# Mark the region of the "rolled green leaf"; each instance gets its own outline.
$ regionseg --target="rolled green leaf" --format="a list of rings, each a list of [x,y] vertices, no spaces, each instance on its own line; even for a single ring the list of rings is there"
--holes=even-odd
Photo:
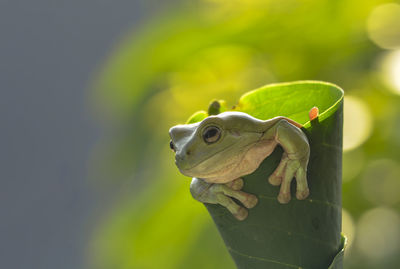
[[[263,162],[255,172],[244,177],[245,185],[243,191],[257,195],[259,202],[254,208],[250,209],[248,218],[243,221],[238,221],[221,205],[205,204],[219,230],[227,248],[239,269],[278,268],[302,268],[313,269],[332,268],[336,269],[342,268],[344,240],[341,236],[341,208],[342,143],[343,109],[343,91],[338,87],[329,83],[310,81],[299,82],[269,85],[250,92],[241,97],[238,104],[233,110],[245,112],[259,119],[267,119],[277,116],[285,116],[305,125],[303,130],[308,137],[311,149],[307,175],[310,192],[309,197],[305,200],[296,200],[295,195],[295,180],[292,181],[292,200],[287,204],[280,204],[277,200],[280,187],[273,186],[268,183],[267,179],[279,164],[283,150],[279,147],[267,158]],[[309,123],[308,113],[313,106],[319,107],[320,114],[318,118]]]

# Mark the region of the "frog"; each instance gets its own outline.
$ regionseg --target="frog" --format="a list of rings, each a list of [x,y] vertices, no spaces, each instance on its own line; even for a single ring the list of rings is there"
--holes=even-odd
[[[279,116],[266,120],[260,120],[246,113],[237,111],[226,111],[216,115],[211,115],[196,123],[176,125],[169,129],[170,141],[170,148],[175,152],[175,163],[180,172],[184,175],[192,178],[190,186],[190,191],[194,199],[203,203],[218,204],[224,207],[239,221],[245,220],[248,216],[248,210],[256,206],[259,200],[256,195],[242,191],[244,184],[243,177],[254,172],[260,165],[275,149],[279,145],[283,148],[283,153],[279,164],[272,174],[268,177],[268,181],[272,186],[281,186],[276,200],[281,204],[287,204],[291,199],[291,192],[290,188],[292,180],[296,178],[296,199],[305,200],[309,195],[309,189],[307,179],[307,169],[310,153],[310,146],[306,135],[302,130],[302,125],[284,116]],[[315,107],[310,112],[310,120],[317,115]]]

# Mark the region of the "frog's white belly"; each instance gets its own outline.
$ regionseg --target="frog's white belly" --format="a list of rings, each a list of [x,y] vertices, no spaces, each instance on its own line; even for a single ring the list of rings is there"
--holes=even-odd
[[[203,178],[206,182],[211,183],[226,183],[234,180],[240,177],[250,174],[256,170],[264,159],[270,155],[276,147],[277,143],[275,140],[262,140],[253,146],[241,156],[236,156],[231,163],[218,171],[212,173]]]

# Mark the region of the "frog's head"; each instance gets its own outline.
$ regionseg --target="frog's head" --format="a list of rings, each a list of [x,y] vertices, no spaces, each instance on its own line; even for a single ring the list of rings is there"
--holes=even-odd
[[[259,126],[260,121],[253,118],[244,113],[238,112],[225,112],[218,115],[208,117],[201,122],[190,124],[173,126],[169,131],[171,139],[170,146],[175,153],[175,162],[181,173],[187,176],[207,179],[225,175],[235,167],[242,160],[244,155],[253,144],[259,141],[261,134]]]

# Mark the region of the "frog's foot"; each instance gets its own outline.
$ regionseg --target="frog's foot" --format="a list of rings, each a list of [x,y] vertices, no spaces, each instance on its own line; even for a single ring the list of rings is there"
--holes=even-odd
[[[244,182],[242,178],[238,178],[234,180],[225,184],[227,186],[233,190],[241,190],[243,188],[244,184]]]
[[[300,200],[305,199],[309,194],[309,190],[306,175],[307,159],[303,159],[289,158],[288,154],[285,152],[279,165],[272,175],[269,177],[269,181],[271,184],[276,186],[281,185],[280,192],[278,196],[278,201],[283,204],[285,204],[289,202],[291,198],[290,188],[291,182],[294,176],[296,179],[297,185],[296,198]]]
[[[257,204],[258,200],[256,196],[248,193],[243,192],[238,190],[232,189],[229,185],[235,188],[242,188],[243,184],[243,180],[239,178],[232,182],[227,184],[208,183],[201,179],[193,178],[190,188],[193,198],[199,201],[204,203],[219,204],[225,207],[239,220],[243,220],[247,217],[248,213],[247,208],[252,208]],[[232,198],[239,200],[244,207],[236,203]]]
[[[216,197],[219,204],[225,207],[232,213],[235,218],[239,220],[243,220],[247,218],[248,214],[248,210],[243,207],[242,207],[237,204],[230,198],[222,193],[218,193]]]
[[[221,193],[227,196],[234,198],[238,200],[247,208],[252,208],[258,203],[258,199],[255,195],[244,192],[238,190],[234,190],[230,188],[224,184],[215,184],[210,188],[210,192]]]
[[[233,214],[235,218],[239,220],[243,220],[247,218],[248,212],[246,208],[252,208],[259,202],[256,196],[251,194],[229,188],[226,184],[215,184],[208,190],[212,193],[214,193],[217,198],[217,202],[221,205],[225,207]],[[242,203],[244,207],[237,204],[232,198],[234,198],[238,200]]]

